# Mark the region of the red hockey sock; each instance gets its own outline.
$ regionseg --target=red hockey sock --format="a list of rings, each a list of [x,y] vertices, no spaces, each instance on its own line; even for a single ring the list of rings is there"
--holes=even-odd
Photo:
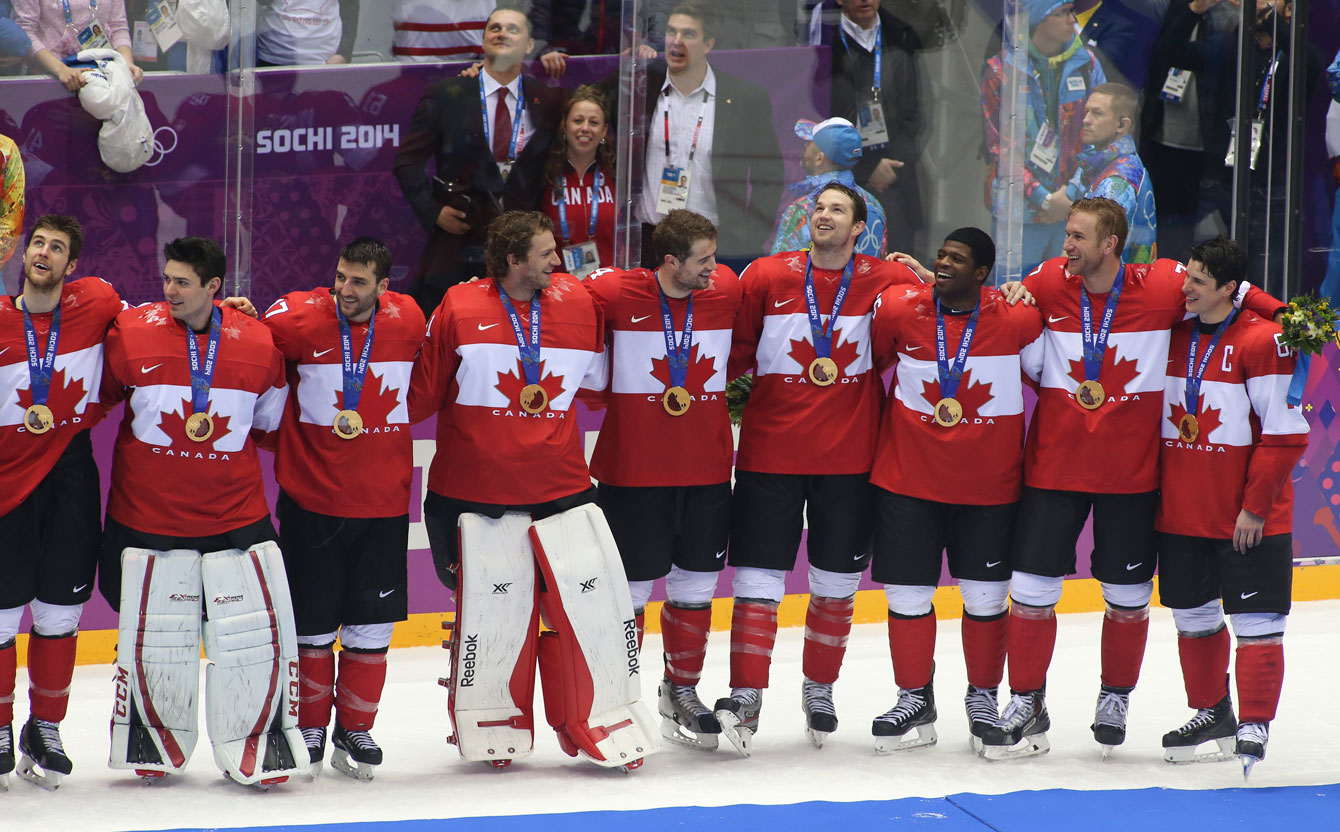
[[[804,678],[822,684],[832,684],[837,680],[845,653],[853,618],[854,598],[843,599],[811,595],[807,611],[802,665]]]
[[[30,685],[30,705],[32,717],[51,722],[61,722],[66,714],[74,665],[77,634],[72,633],[64,636],[46,637],[33,632],[30,636],[28,654],[28,665]]]
[[[771,659],[777,633],[777,605],[769,602],[743,602],[737,599],[734,604],[731,631],[730,680],[731,687],[767,688],[768,684]]]
[[[1256,640],[1239,640],[1236,652],[1235,670],[1239,709],[1239,719],[1243,722],[1271,722],[1275,717],[1280,696],[1284,671],[1284,656],[1281,638],[1268,638]]]
[[[1226,627],[1221,625],[1213,634],[1197,637],[1178,635],[1178,650],[1189,707],[1197,709],[1212,707],[1221,701],[1228,693],[1229,635]]]
[[[335,696],[336,721],[339,725],[349,731],[370,730],[374,723],[385,681],[387,665],[387,648],[373,649],[345,648],[340,651]]]
[[[930,683],[933,672],[933,660],[937,630],[937,621],[933,609],[928,614],[914,617],[902,617],[890,611],[888,615],[888,635],[895,682],[900,689],[916,689],[924,687]]]
[[[320,646],[299,645],[299,712],[298,727],[303,728],[329,726],[334,702],[335,660],[332,644]]]
[[[645,628],[645,612],[640,611],[635,614],[637,637],[637,646],[640,653],[642,647]],[[662,626],[664,627],[664,622]]]
[[[1109,605],[1106,610],[1101,637],[1102,685],[1119,688],[1134,688],[1138,681],[1147,640],[1149,611],[1147,606],[1136,609],[1116,608]]]
[[[1048,668],[1054,652],[1057,628],[1054,607],[1037,607],[1014,602],[1009,613],[1007,643],[1010,686],[1013,691],[1024,692],[1039,690],[1045,687]]]
[[[15,698],[17,658],[17,649],[14,641],[10,641],[6,646],[0,649],[0,727],[11,724],[13,720],[13,705]]]
[[[1006,642],[1008,631],[1008,614],[1003,612],[992,617],[978,617],[965,612],[962,621],[962,641],[968,684],[989,690],[998,688],[1002,680],[1006,656]]]
[[[666,678],[674,685],[698,685],[705,658],[712,611],[710,607],[690,608],[675,606],[667,602],[662,608],[661,620]]]

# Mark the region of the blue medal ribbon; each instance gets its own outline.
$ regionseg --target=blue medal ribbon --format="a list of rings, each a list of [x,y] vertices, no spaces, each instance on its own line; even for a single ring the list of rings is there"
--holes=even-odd
[[[1192,328],[1188,352],[1185,385],[1185,394],[1186,412],[1193,416],[1198,415],[1200,390],[1202,380],[1210,359],[1223,335],[1236,316],[1237,310],[1233,310],[1218,326],[1214,332],[1203,356],[1196,362],[1196,355],[1201,334],[1199,328]]]
[[[538,384],[539,380],[541,316],[538,292],[532,296],[530,303],[530,316],[529,339],[521,324],[518,314],[506,292],[499,286],[500,297],[511,323],[517,343],[525,379],[528,385]]]
[[[59,302],[53,312],[45,354],[39,358],[37,350],[37,334],[30,315],[27,309],[23,310],[26,343],[32,401],[33,405],[45,405],[48,399],[49,389],[54,373],[54,365],[58,346],[61,316],[61,308]]]
[[[351,327],[349,322],[340,311],[337,305],[335,310],[340,329],[342,355],[343,397],[344,409],[357,411],[364,383],[374,337],[376,308],[368,321],[368,330],[366,339],[356,364],[353,357]]]
[[[846,264],[838,291],[835,296],[828,326],[824,326],[819,312],[813,278],[812,259],[807,258],[804,287],[807,309],[816,356],[822,358],[830,358],[832,350],[832,337],[836,322],[848,291],[854,274],[854,256]]]
[[[936,297],[936,337],[937,367],[942,398],[955,398],[961,381],[980,310],[980,299],[967,319],[957,352],[951,366],[948,358],[946,324],[939,298]]]
[[[209,340],[203,367],[195,333],[187,326],[187,345],[191,379],[192,401],[192,413],[201,413],[208,414],[208,402],[221,331],[221,313],[219,307],[215,306],[212,312],[209,334]]]
[[[598,205],[603,181],[603,174],[597,166],[594,181],[594,196],[589,202],[589,217],[587,239],[594,240],[596,231],[599,209]],[[561,233],[564,242],[570,244],[571,240],[566,208],[566,180],[560,188],[558,206]]]
[[[518,85],[520,92],[516,97],[517,101],[515,112],[512,124],[512,135],[510,141],[507,162],[514,162],[516,158],[519,133],[521,127],[524,108],[524,90]],[[479,87],[483,121],[484,138],[485,144],[492,148],[492,138],[491,134],[492,126],[489,116],[482,74],[481,74]],[[499,102],[500,107],[504,102]]]
[[[1111,327],[1124,285],[1124,264],[1119,263],[1117,277],[1108,295],[1102,320],[1096,336],[1093,331],[1093,317],[1090,296],[1081,283],[1081,316],[1083,345],[1083,360],[1085,379],[1089,381],[1097,381],[1102,367]]]
[[[680,343],[676,344],[674,323],[667,296],[657,280],[664,333],[667,351],[667,362],[669,371],[670,387],[685,387],[689,360],[692,347],[693,312],[693,297],[691,292],[687,298],[687,306],[683,331]]]

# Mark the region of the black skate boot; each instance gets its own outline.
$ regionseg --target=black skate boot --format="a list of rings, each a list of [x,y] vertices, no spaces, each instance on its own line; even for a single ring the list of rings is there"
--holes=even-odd
[[[875,737],[875,748],[878,754],[887,754],[919,747],[934,745],[938,739],[934,726],[937,716],[932,685],[912,690],[900,689],[898,701],[894,707],[874,720],[872,726],[872,732]],[[914,729],[917,736],[911,739],[904,738]]]
[[[761,707],[761,690],[754,688],[733,688],[730,697],[718,699],[713,708],[723,734],[735,747],[741,755],[747,757],[751,755],[752,738],[757,731]]]
[[[21,731],[19,747],[21,756],[17,769],[18,776],[44,789],[53,790],[59,787],[61,780],[72,771],[72,763],[65,753],[59,732],[59,723],[31,718]]]
[[[695,687],[690,685],[675,685],[664,677],[658,688],[662,736],[675,745],[695,750],[712,751],[717,749],[722,728],[717,716],[698,697]]]
[[[805,678],[802,689],[802,709],[806,716],[806,736],[816,748],[822,748],[827,736],[837,729],[838,723],[832,697],[832,685],[814,682]]]
[[[331,761],[332,767],[344,774],[364,782],[372,781],[374,774],[374,769],[382,763],[383,757],[382,751],[366,730],[349,731],[337,723],[332,738],[333,751]]]
[[[309,727],[300,729],[308,752],[311,769],[310,773],[314,777],[319,775],[324,758],[327,738],[327,728],[323,726]]]
[[[1199,762],[1220,762],[1232,759],[1235,752],[1235,741],[1237,725],[1230,697],[1225,696],[1220,702],[1209,708],[1200,708],[1188,722],[1179,728],[1165,734],[1162,740],[1165,761],[1175,764]],[[1198,746],[1211,741],[1216,742],[1218,750],[1205,753],[1197,753]]]
[[[1238,727],[1236,733],[1236,744],[1235,751],[1243,766],[1244,781],[1247,780],[1254,765],[1264,759],[1268,742],[1269,730],[1269,723],[1261,722],[1243,722]]]
[[[1094,721],[1091,727],[1095,740],[1102,746],[1102,759],[1107,759],[1114,747],[1122,744],[1125,738],[1130,689],[1103,685],[1097,701]]]
[[[964,700],[966,713],[968,718],[970,731],[969,741],[971,749],[980,756],[983,752],[983,738],[987,730],[999,720],[998,689],[980,688],[969,684]]]
[[[1050,719],[1046,708],[1044,691],[1037,690],[1023,693],[1013,692],[1010,700],[1000,718],[983,736],[984,758],[994,761],[1016,759],[1044,754],[1051,750],[1046,734],[1050,727]]]

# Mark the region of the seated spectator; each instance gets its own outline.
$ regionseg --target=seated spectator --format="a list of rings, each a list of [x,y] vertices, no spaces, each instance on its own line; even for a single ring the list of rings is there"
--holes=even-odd
[[[123,0],[13,0],[13,17],[31,41],[29,60],[61,82],[71,92],[77,92],[83,85],[83,72],[68,65],[65,61],[84,49],[101,46],[113,48],[123,56],[136,84],[142,79],[142,72],[134,60],[131,37]]]
[[[847,119],[831,118],[817,124],[804,118],[796,122],[795,134],[806,141],[802,162],[807,177],[788,187],[797,197],[786,209],[779,223],[772,253],[802,250],[811,244],[809,222],[818,192],[830,182],[836,181],[854,189],[865,201],[867,208],[866,229],[856,243],[855,253],[882,258],[886,248],[886,220],[884,210],[876,197],[856,184],[852,171],[862,155],[860,134]]]
[[[541,208],[554,224],[555,236],[562,255],[564,271],[582,278],[599,267],[612,266],[616,207],[614,192],[616,164],[612,143],[607,140],[610,112],[608,98],[598,86],[584,84],[573,92],[566,105],[557,139],[549,155],[545,170],[546,185]]]
[[[23,62],[31,51],[31,41],[26,33],[12,18],[12,3],[8,0],[0,0],[0,75],[18,74],[21,70]]]
[[[347,63],[351,60],[359,13],[359,0],[270,0],[261,4],[256,13],[256,67],[293,66]]]
[[[471,61],[483,58],[482,42],[485,23],[497,4],[495,0],[390,0],[390,12],[394,31],[391,55],[401,62]]]

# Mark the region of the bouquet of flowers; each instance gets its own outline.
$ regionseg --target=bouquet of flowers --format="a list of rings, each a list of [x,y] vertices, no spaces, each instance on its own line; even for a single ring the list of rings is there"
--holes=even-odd
[[[1282,331],[1281,342],[1296,351],[1297,357],[1294,373],[1286,399],[1287,403],[1293,406],[1300,405],[1309,373],[1311,355],[1320,354],[1327,344],[1337,340],[1336,324],[1340,316],[1331,308],[1329,299],[1308,295],[1293,297],[1284,311],[1281,322]]]
[[[742,420],[742,413],[752,391],[754,377],[750,374],[744,374],[730,381],[725,389],[729,415],[732,424],[739,425]]]

